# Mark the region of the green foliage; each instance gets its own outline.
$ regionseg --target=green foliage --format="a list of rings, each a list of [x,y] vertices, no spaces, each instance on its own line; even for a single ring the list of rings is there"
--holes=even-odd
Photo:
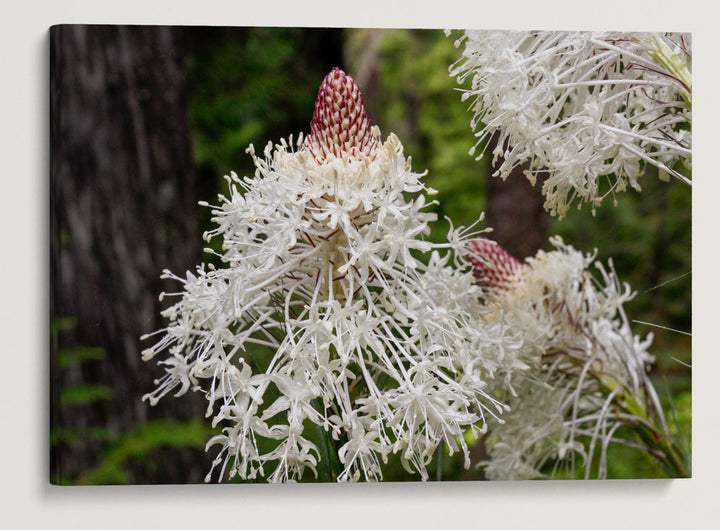
[[[68,372],[81,369],[84,363],[105,361],[106,353],[103,349],[83,346],[54,350],[56,361],[52,370],[56,382],[54,407],[55,412],[50,431],[52,481],[56,484],[128,484],[145,482],[148,470],[157,465],[156,452],[164,448],[191,448],[200,452],[213,432],[203,419],[197,418],[187,422],[173,421],[153,421],[137,426],[134,430],[120,434],[103,426],[92,426],[82,429],[67,428],[63,419],[70,414],[88,414],[92,406],[99,401],[111,398],[114,392],[109,386],[98,384],[72,384],[64,377]],[[81,451],[98,446],[105,448],[103,457],[95,468],[86,470],[79,476],[69,476],[64,470],[62,463],[64,450],[71,447]],[[61,318],[50,321],[51,342],[56,345],[59,332],[73,330],[76,325],[76,318]]]
[[[50,321],[50,332],[51,338],[55,339],[59,332],[73,329],[76,325],[76,319],[71,317],[67,317],[61,318],[54,319]]]
[[[207,440],[212,434],[212,429],[201,419],[197,418],[187,422],[165,421],[152,421],[141,425],[134,430],[117,438],[106,451],[99,465],[78,478],[76,484],[130,484],[135,482],[135,478],[127,469],[128,464],[133,460],[137,460],[148,466],[153,459],[153,452],[162,447],[178,448],[189,447],[199,449],[203,449]]]
[[[88,440],[106,442],[110,442],[116,437],[110,430],[103,428],[93,428],[83,432],[77,430],[57,428],[51,431],[50,438],[50,446],[52,447],[61,444],[74,444],[83,443],[84,440]]]
[[[78,347],[70,349],[61,349],[58,353],[58,367],[62,369],[81,364],[84,362],[92,360],[101,360],[105,358],[105,354],[104,350],[100,348],[82,347]]]
[[[112,389],[104,385],[79,385],[71,387],[62,388],[60,392],[60,404],[63,406],[89,404],[96,401],[104,399],[109,399],[112,395]]]
[[[253,173],[250,158],[244,152],[252,142],[259,151],[270,141],[277,141],[303,131],[308,132],[320,80],[340,58],[340,30],[292,28],[185,28],[187,59],[190,121],[193,135],[194,155],[197,164],[219,177],[233,170],[240,175]]]
[[[692,466],[691,452],[692,444],[692,395],[689,389],[668,399],[671,401],[668,417],[671,436],[674,438],[686,457],[685,465],[690,471]]]
[[[446,237],[448,226],[443,218],[449,217],[456,226],[469,226],[477,220],[484,208],[486,167],[467,154],[475,140],[470,130],[467,104],[461,101],[455,80],[448,75],[448,66],[456,60],[457,52],[451,40],[438,30],[376,30],[382,33],[378,63],[381,100],[378,120],[384,134],[396,132],[403,143],[406,155],[412,156],[414,170],[419,171],[427,170],[427,183],[439,191],[434,209],[441,221],[434,226],[430,239],[438,243]]]

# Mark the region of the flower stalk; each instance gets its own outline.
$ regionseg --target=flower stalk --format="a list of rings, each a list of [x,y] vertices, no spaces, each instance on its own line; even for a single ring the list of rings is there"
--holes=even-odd
[[[615,407],[627,414],[625,422],[643,442],[646,450],[660,465],[671,478],[687,478],[691,476],[685,465],[681,450],[673,440],[666,425],[657,425],[657,419],[663,417],[662,409],[652,409],[652,414],[644,404],[647,400],[630,392],[611,376],[607,374],[593,373],[599,384],[603,394],[608,397],[612,397]]]

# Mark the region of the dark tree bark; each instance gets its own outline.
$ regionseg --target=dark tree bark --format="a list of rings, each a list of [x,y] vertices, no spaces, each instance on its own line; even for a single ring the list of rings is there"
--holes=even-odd
[[[180,274],[193,268],[199,257],[196,202],[193,193],[191,146],[185,107],[184,72],[175,29],[167,27],[113,26],[54,26],[50,32],[51,157],[50,162],[51,326],[64,318],[74,322],[51,340],[51,432],[74,432],[74,440],[51,443],[51,480],[56,483],[73,480],[96,464],[107,440],[90,434],[104,428],[104,438],[112,440],[150,419],[165,418],[183,420],[203,413],[198,395],[180,400],[166,399],[153,409],[140,398],[153,388],[153,380],[162,374],[154,363],[143,363],[140,353],[150,343],[141,343],[140,336],[164,326],[158,294],[164,290],[177,290],[177,285],[161,283],[160,274],[166,268]],[[208,468],[203,451],[162,452],[162,471],[156,476],[133,476],[134,481],[192,482],[201,480]],[[103,398],[75,404],[59,403],[61,390],[97,384],[110,390]],[[105,358],[60,367],[57,353],[80,347],[102,348]]]
[[[495,241],[514,256],[520,259],[533,255],[546,244],[551,218],[543,208],[544,198],[542,194],[540,179],[534,187],[523,174],[524,167],[516,167],[506,180],[491,176],[495,169],[489,168],[487,183],[487,223],[494,231],[488,236]],[[494,146],[487,150],[492,153]],[[493,157],[487,157],[489,161]]]

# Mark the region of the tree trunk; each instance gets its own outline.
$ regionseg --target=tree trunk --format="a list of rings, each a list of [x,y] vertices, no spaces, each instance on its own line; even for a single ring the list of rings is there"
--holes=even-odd
[[[139,336],[164,327],[158,295],[163,290],[177,290],[177,285],[164,285],[159,276],[164,268],[180,273],[193,268],[199,257],[196,202],[193,193],[191,146],[185,107],[184,72],[175,29],[166,27],[66,25],[53,27],[50,32],[50,59],[51,154],[50,161],[51,327],[62,329],[51,334],[51,481],[58,484],[73,481],[98,463],[103,448],[146,421],[163,417],[182,421],[203,412],[202,399],[197,395],[180,400],[166,399],[153,409],[140,399],[153,388],[153,380],[162,374],[158,366],[141,361],[140,352],[150,344],[140,342]],[[132,482],[195,482],[202,479],[209,466],[198,449],[163,453],[162,469],[158,476],[145,474],[136,461]],[[61,355],[93,350],[96,354],[82,361],[61,361]]]
[[[540,178],[534,187],[523,174],[525,168],[521,166],[515,168],[506,180],[491,176],[495,169],[489,167],[487,183],[487,223],[494,231],[488,236],[495,241],[506,250],[519,259],[533,255],[546,244],[551,217],[543,208],[544,198],[541,191],[542,184]],[[494,144],[488,148],[489,154],[493,152]],[[487,157],[489,161],[493,157]]]

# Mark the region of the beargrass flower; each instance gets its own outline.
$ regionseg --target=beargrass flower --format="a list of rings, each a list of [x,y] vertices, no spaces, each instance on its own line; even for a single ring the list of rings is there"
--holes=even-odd
[[[507,324],[523,331],[524,342],[535,351],[535,363],[528,359],[529,371],[518,374],[515,382],[498,396],[511,406],[511,412],[503,416],[504,422],[492,426],[488,437],[489,459],[485,464],[490,479],[529,479],[543,476],[543,468],[550,462],[572,466],[579,456],[587,479],[595,465],[600,479],[606,475],[606,450],[611,442],[630,444],[649,452],[674,476],[684,476],[686,472],[676,449],[671,443],[663,411],[647,372],[654,358],[648,353],[653,334],[643,339],[633,334],[623,305],[634,296],[629,287],[621,284],[610,261],[607,267],[595,260],[595,254],[583,254],[556,237],[551,239],[554,251],[540,251],[523,264],[493,242],[482,238],[469,242],[469,259],[473,263],[478,280],[488,294],[487,300]],[[621,426],[629,426],[639,435],[637,443],[615,435]]]
[[[221,239],[220,267],[204,264],[180,277],[165,271],[181,285],[176,303],[162,313],[170,321],[157,342],[142,353],[146,361],[161,354],[165,375],[145,398],[153,404],[168,393],[202,392],[208,400],[207,416],[223,430],[206,445],[220,447],[212,469],[219,468],[218,481],[227,476],[283,482],[310,476],[341,480],[379,480],[389,455],[398,452],[405,467],[427,479],[427,466],[440,444],[465,453],[465,466],[470,466],[464,433],[483,434],[487,420],[505,409],[489,390],[489,380],[509,379],[514,370],[524,367],[514,354],[520,347],[503,325],[484,321],[489,308],[480,303],[480,290],[464,257],[470,230],[451,229],[447,243],[438,245],[423,239],[436,215],[427,211],[427,195],[435,194],[412,169],[398,138],[391,133],[383,142],[377,127],[371,127],[359,90],[352,77],[334,68],[320,86],[308,137],[267,145],[261,157],[249,146],[256,168],[255,177],[228,176],[229,195],[212,208],[216,228],[205,235],[206,240]]]
[[[545,208],[552,214],[564,218],[572,202],[591,203],[593,211],[607,195],[623,191],[628,187],[640,191],[640,178],[648,166],[656,166],[662,179],[670,175],[690,185],[679,165],[681,161],[689,170],[691,159],[692,88],[691,73],[691,42],[689,34],[667,33],[562,32],[544,31],[466,31],[456,42],[456,47],[464,44],[463,55],[449,70],[462,83],[469,77],[471,86],[463,91],[463,99],[471,99],[472,125],[478,140],[471,154],[492,136],[497,135],[492,164],[502,161],[494,175],[505,179],[515,167],[526,164],[525,176],[534,184],[539,179],[546,199]]]

